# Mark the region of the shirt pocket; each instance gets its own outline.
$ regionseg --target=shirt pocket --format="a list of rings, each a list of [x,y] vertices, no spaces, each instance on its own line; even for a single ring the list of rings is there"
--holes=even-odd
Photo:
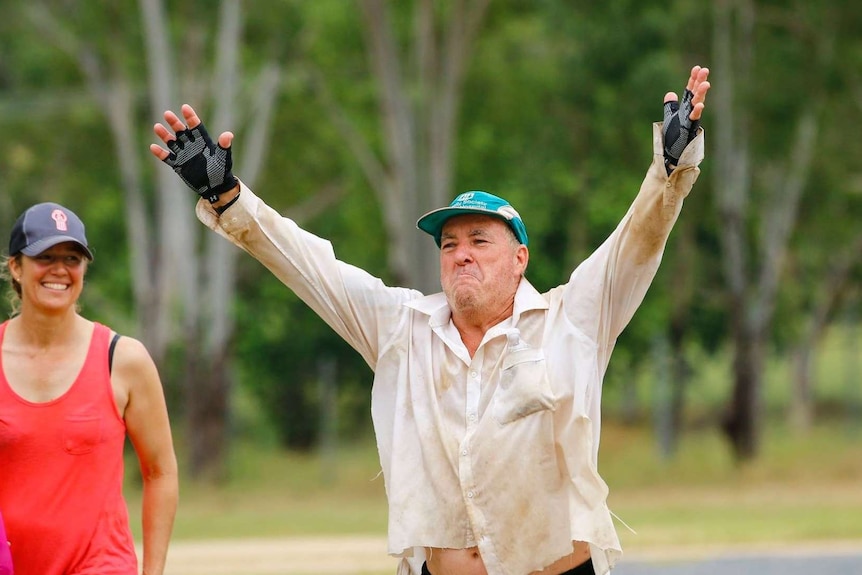
[[[66,416],[64,423],[62,440],[64,450],[68,453],[74,455],[82,455],[92,452],[101,441],[101,419],[98,415],[79,414]]]
[[[555,405],[555,399],[550,385],[545,358],[541,348],[524,348],[517,350],[509,350],[503,360],[499,386],[494,396],[493,417],[501,426],[538,412],[553,409]]]

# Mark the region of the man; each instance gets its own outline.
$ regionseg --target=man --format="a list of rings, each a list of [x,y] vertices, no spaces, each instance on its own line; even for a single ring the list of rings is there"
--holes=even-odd
[[[267,206],[231,174],[231,132],[222,132],[215,146],[191,106],[182,106],[185,123],[170,110],[153,130],[171,151],[153,143],[151,153],[172,167],[188,185],[202,196],[195,211],[202,222],[258,259],[360,353],[374,371],[372,414],[389,504],[389,553],[402,558],[397,574],[466,575],[607,574],[622,551],[606,502],[607,488],[597,471],[601,384],[615,341],[641,302],[659,264],[666,240],[697,175],[703,155],[703,131],[698,128],[709,86],[707,68],[693,67],[681,103],[673,92],[665,95],[664,124],[654,124],[654,158],[638,195],[616,230],[571,276],[567,283],[540,295],[523,276],[529,260],[527,228],[514,208],[501,198],[481,191],[462,193],[448,206],[421,216],[417,227],[432,235],[440,248],[442,293],[426,296],[412,289],[388,287],[370,274],[337,260],[330,243],[303,230]]]

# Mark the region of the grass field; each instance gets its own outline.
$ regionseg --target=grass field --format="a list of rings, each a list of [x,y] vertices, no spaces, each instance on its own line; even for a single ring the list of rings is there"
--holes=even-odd
[[[862,546],[862,439],[849,432],[846,425],[822,426],[801,437],[778,428],[767,431],[760,458],[743,466],[735,464],[723,440],[711,429],[686,434],[673,460],[664,461],[649,430],[606,424],[602,438],[600,470],[610,487],[610,507],[636,534],[619,522],[617,527],[627,554],[695,553],[705,549],[837,545]],[[223,486],[194,485],[184,480],[174,539],[178,552],[212,540],[224,552],[244,562],[245,571],[217,571],[228,574],[303,573],[302,569],[285,567],[286,558],[277,566],[252,568],[242,554],[265,557],[264,548],[296,560],[312,555],[319,542],[318,557],[330,556],[334,545],[343,550],[354,544],[388,567],[392,560],[385,557],[386,503],[374,445],[368,442],[340,448],[336,466],[316,455],[291,454],[242,443],[231,453],[231,477]],[[134,527],[139,525],[139,492],[132,486],[127,493]],[[330,573],[320,564],[312,564],[307,573]],[[366,573],[393,573],[370,565]],[[233,540],[238,547],[224,549],[226,540]]]
[[[646,549],[664,545],[698,545],[783,544],[840,540],[862,541],[862,439],[848,434],[846,426],[816,428],[808,436],[796,436],[782,429],[772,429],[766,434],[761,458],[742,466],[735,463],[722,439],[713,431],[703,431],[686,436],[677,455],[672,461],[664,462],[655,455],[657,450],[645,434],[623,429],[608,429],[603,436],[602,470],[611,488],[610,504],[617,514],[638,532],[637,537],[624,528],[619,530],[625,547]]]
[[[726,354],[714,357],[694,349],[690,358],[696,384],[686,398],[690,429],[685,432],[673,459],[662,458],[650,425],[628,426],[614,422],[635,401],[642,418],[656,402],[656,374],[648,370],[611,372],[603,394],[604,424],[599,468],[610,489],[609,505],[620,520],[617,524],[626,557],[700,556],[728,551],[780,549],[782,553],[827,547],[862,549],[862,389],[859,384],[859,328],[831,331],[815,361],[815,399],[822,412],[833,416],[832,424],[822,424],[803,436],[774,423],[766,425],[760,457],[742,466],[734,462],[726,442],[709,423],[726,400],[731,360]],[[231,447],[229,479],[222,486],[196,485],[184,478],[167,575],[325,575],[392,575],[395,561],[385,556],[386,502],[373,440],[340,445],[335,457],[289,453],[275,449],[272,431],[264,426],[259,407],[244,393],[234,398],[235,423],[245,438]],[[772,357],[764,375],[765,411],[776,418],[787,412],[790,360]],[[136,535],[140,537],[140,493],[135,481],[134,460],[130,459],[127,495]]]

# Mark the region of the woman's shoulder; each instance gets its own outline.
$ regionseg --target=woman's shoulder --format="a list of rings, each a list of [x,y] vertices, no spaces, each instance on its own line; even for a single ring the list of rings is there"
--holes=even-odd
[[[100,324],[101,329],[106,329],[109,335],[109,354],[113,373],[114,370],[131,369],[139,369],[153,363],[153,360],[145,345],[138,339],[132,336],[120,333],[107,326]]]

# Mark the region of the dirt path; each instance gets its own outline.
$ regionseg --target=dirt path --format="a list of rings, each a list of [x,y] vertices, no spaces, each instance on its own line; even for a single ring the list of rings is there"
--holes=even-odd
[[[223,539],[172,542],[165,575],[395,575],[397,562],[386,554],[386,542],[384,537],[364,536],[334,536],[330,537],[311,537]],[[814,554],[837,555],[862,552],[862,541],[836,541],[788,545],[767,544],[742,546],[692,547],[646,551],[637,549],[627,553],[626,562],[652,562],[672,557],[676,560],[693,560],[726,555],[743,556],[747,554],[762,554],[788,556],[804,556]]]
[[[330,538],[318,537],[308,538],[248,539],[235,539],[196,541],[172,541],[165,575],[342,575],[394,575],[397,561],[386,554],[386,542],[384,537],[340,536]]]

